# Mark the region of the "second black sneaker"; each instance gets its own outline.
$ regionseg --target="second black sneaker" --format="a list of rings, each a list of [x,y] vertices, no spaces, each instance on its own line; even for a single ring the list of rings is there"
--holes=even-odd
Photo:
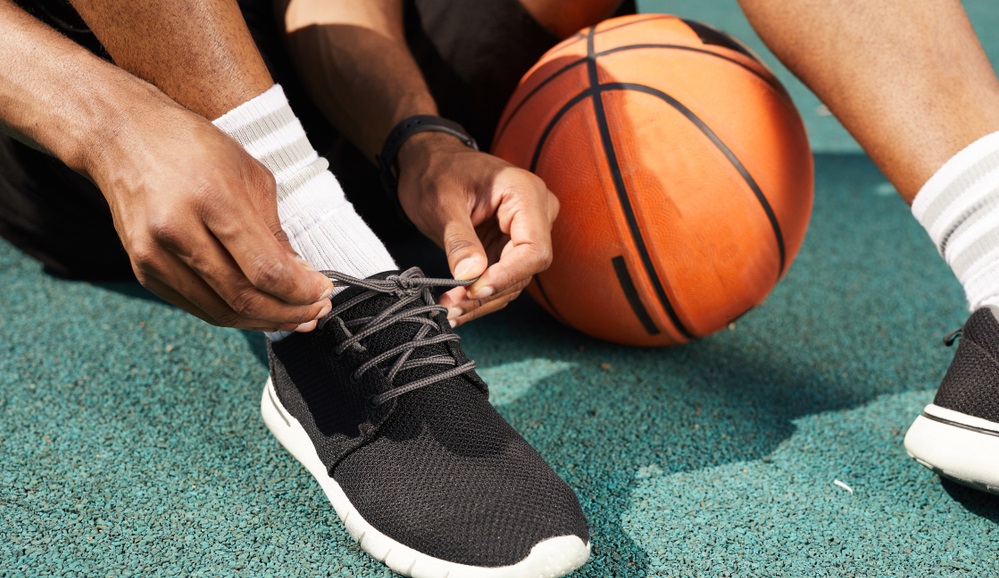
[[[458,284],[454,281],[427,278],[415,269],[384,273],[362,280],[331,272],[330,277],[349,287],[333,298],[333,309],[312,333],[291,335],[270,346],[270,375],[260,405],[266,426],[319,482],[350,534],[365,551],[397,572],[417,578],[499,577],[559,577],[577,568],[587,560],[590,551],[588,527],[575,494],[488,403],[486,384],[479,378],[446,319],[446,309],[436,304],[431,289]]]
[[[907,432],[904,443],[909,455],[920,463],[941,475],[963,484],[999,495],[999,310],[987,306],[977,310],[970,316],[962,329],[947,337],[948,346],[960,336],[959,346],[932,404],[928,405]]]

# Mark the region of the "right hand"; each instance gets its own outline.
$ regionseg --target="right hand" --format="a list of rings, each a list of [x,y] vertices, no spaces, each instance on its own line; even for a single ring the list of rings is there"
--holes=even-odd
[[[330,310],[331,280],[313,269],[293,251],[278,219],[275,180],[268,170],[248,154],[238,143],[203,118],[178,106],[159,92],[152,104],[122,105],[122,122],[109,140],[93,152],[86,172],[102,191],[109,204],[118,233],[140,283],[165,300],[215,325],[267,331],[284,330],[310,331]]]

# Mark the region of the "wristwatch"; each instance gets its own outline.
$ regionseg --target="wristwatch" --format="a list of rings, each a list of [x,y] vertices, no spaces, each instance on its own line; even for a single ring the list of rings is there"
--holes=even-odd
[[[416,115],[407,118],[398,123],[391,131],[386,139],[381,152],[376,157],[380,179],[387,194],[401,216],[408,221],[399,201],[398,194],[398,178],[397,155],[400,148],[409,138],[415,134],[428,131],[445,133],[455,137],[465,145],[474,150],[480,150],[474,138],[459,124],[453,121],[432,115]]]

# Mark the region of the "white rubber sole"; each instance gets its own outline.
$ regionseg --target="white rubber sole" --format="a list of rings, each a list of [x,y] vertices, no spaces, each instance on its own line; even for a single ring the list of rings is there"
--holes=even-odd
[[[924,409],[924,413],[917,418],[907,432],[904,442],[906,450],[912,458],[941,475],[962,484],[995,494],[999,494],[999,424],[931,404]]]
[[[537,544],[525,559],[513,565],[501,567],[478,567],[459,564],[426,555],[388,537],[369,524],[356,510],[338,484],[327,472],[316,452],[310,438],[298,421],[284,409],[274,390],[272,382],[268,379],[261,399],[261,412],[265,423],[272,433],[297,460],[302,463],[319,483],[351,537],[369,554],[399,574],[416,578],[556,578],[567,574],[583,565],[589,557],[590,545],[574,535],[554,537]]]

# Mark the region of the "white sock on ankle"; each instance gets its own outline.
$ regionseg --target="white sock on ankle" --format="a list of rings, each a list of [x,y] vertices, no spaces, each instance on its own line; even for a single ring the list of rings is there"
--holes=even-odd
[[[307,261],[318,270],[333,270],[361,278],[398,267],[382,243],[356,212],[328,167],[328,162],[317,153],[308,140],[303,127],[291,109],[281,87],[275,84],[269,90],[228,112],[212,123],[231,136],[274,174],[277,185],[277,203],[279,218],[293,248]],[[287,334],[268,334],[273,340]]]
[[[986,305],[999,306],[999,131],[981,138],[958,153],[940,168],[919,191],[912,205],[913,214],[926,230],[942,255],[964,287],[972,311]]]

